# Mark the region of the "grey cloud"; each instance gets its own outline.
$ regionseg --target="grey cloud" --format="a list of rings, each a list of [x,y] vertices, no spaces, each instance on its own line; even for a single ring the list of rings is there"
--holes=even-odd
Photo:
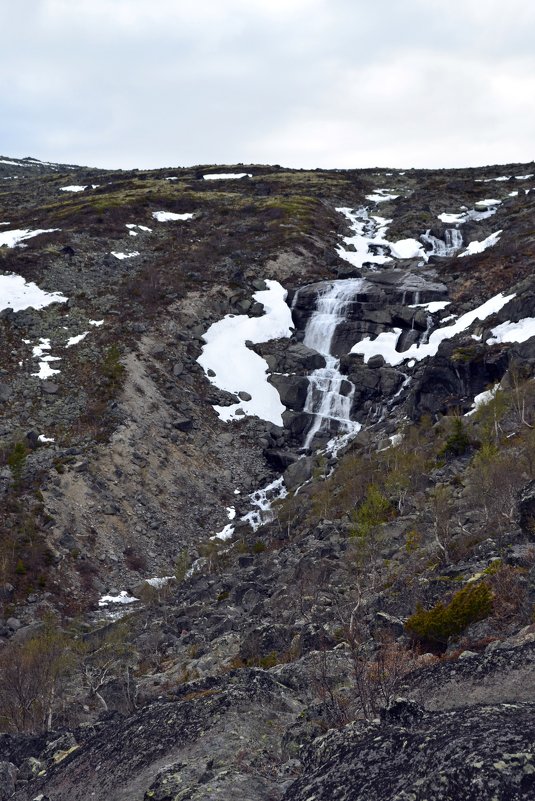
[[[163,0],[77,0],[21,0],[0,10],[0,25],[12,34],[6,38],[0,62],[0,134],[4,153],[119,167],[246,161],[275,162],[298,166],[365,166],[381,160],[391,165],[464,163],[531,159],[535,119],[529,98],[533,97],[535,8],[519,0],[510,0],[506,14],[501,2],[410,0],[377,0],[372,4],[358,0],[199,0],[194,4]]]

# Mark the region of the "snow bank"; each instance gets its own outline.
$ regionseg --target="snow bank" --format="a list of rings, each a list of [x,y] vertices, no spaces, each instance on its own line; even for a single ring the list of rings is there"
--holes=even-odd
[[[208,379],[219,388],[236,394],[242,390],[251,396],[251,400],[239,402],[230,406],[213,406],[220,418],[226,422],[244,415],[253,415],[282,426],[282,414],[285,410],[277,391],[267,380],[267,362],[245,345],[246,341],[258,343],[291,335],[292,323],[291,312],[285,301],[287,292],[277,281],[267,280],[268,289],[256,292],[252,297],[264,306],[265,314],[261,317],[249,317],[245,315],[228,315],[222,320],[213,324],[203,336],[206,344],[198,361],[206,372],[212,370],[215,375]]]
[[[478,410],[478,409],[487,404],[494,398],[498,390],[501,388],[499,382],[490,389],[478,394],[474,397],[473,406],[471,410],[464,415],[467,416],[471,416],[475,414]]]
[[[337,253],[342,258],[358,268],[362,268],[364,264],[372,264],[381,265],[391,261],[391,256],[387,254],[390,244],[384,237],[391,220],[377,215],[369,215],[368,210],[364,208],[353,211],[345,206],[335,209],[344,215],[349,222],[353,231],[353,235],[341,237],[344,244],[337,247]]]
[[[11,308],[15,312],[29,308],[40,309],[45,307],[53,303],[63,303],[69,299],[58,292],[49,293],[42,290],[33,282],[27,283],[23,277],[15,274],[10,275],[0,275],[0,312],[4,309]]]
[[[406,238],[408,239],[399,240],[389,245],[392,256],[399,259],[411,259],[421,257],[425,255],[425,251],[421,243],[412,238]]]
[[[203,175],[203,180],[223,180],[247,178],[253,178],[252,174],[244,173],[219,173],[217,174],[209,174]]]
[[[392,332],[384,332],[379,334],[374,341],[367,337],[352,347],[351,352],[363,355],[365,363],[374,355],[382,355],[388,364],[395,366],[408,359],[419,361],[429,356],[434,356],[442,342],[453,337],[469,328],[476,319],[484,320],[504,307],[516,294],[506,296],[500,293],[477,308],[464,314],[454,324],[437,329],[431,334],[427,343],[413,345],[403,353],[397,352],[396,347],[401,329],[395,327]]]
[[[140,255],[140,252],[136,251],[131,252],[127,253],[119,252],[113,252],[112,250],[111,255],[120,260],[128,259],[131,258],[136,257]]]
[[[169,212],[161,211],[157,211],[152,214],[153,218],[160,222],[174,221],[179,220],[189,220],[194,216],[193,213],[186,213],[180,214]]]
[[[469,243],[466,250],[459,254],[458,258],[480,253],[493,246],[499,241],[502,230],[499,230],[481,241],[476,240]]]
[[[76,335],[68,339],[68,340],[65,347],[71,347],[77,344],[83,340],[88,334],[89,332],[87,331],[81,334],[77,335]]]
[[[383,202],[396,199],[400,196],[399,195],[389,194],[389,190],[383,189],[379,189],[370,194],[365,196],[366,199],[371,201],[377,204]]]
[[[535,317],[525,318],[515,323],[508,321],[497,326],[491,329],[492,337],[487,340],[487,344],[494,344],[504,342],[512,342],[521,343],[535,336]]]
[[[122,591],[117,595],[105,595],[100,598],[98,603],[99,607],[105,607],[110,604],[130,604],[138,601],[139,599],[129,595],[127,591]]]
[[[34,231],[27,229],[17,229],[0,233],[0,246],[15,247],[21,242],[41,234],[54,232],[61,229],[39,229]]]

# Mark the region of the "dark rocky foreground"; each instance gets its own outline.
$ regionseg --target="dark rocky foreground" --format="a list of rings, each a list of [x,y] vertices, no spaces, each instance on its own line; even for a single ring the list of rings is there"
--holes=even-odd
[[[0,310],[0,727],[0,799],[178,801],[226,798],[259,801],[535,799],[533,752],[535,520],[535,337],[492,343],[492,328],[535,318],[535,249],[533,164],[450,171],[296,171],[260,166],[117,172],[25,161],[1,167],[0,231],[56,229],[23,241],[24,247],[0,247],[0,277],[14,274],[69,299],[42,309]],[[262,356],[285,408],[281,426],[252,416],[224,424],[213,409],[247,399],[215,387],[198,363],[208,327],[228,314],[260,317],[264,311],[254,297],[270,278],[287,288],[294,329],[291,337],[248,346]],[[318,451],[343,425],[332,421],[302,450],[314,418],[306,406],[311,374],[325,367],[326,357],[302,342],[324,288],[347,278],[361,281],[333,335],[331,354],[339,360],[342,396],[351,396],[349,419],[356,436],[337,451]],[[443,341],[432,355],[412,362],[395,355],[426,344],[434,333],[500,294],[514,297]],[[283,475],[288,494],[256,530],[242,519],[255,504],[250,495]],[[398,331],[393,365],[378,353],[368,360],[350,350],[356,343]],[[358,210],[372,244],[361,260],[342,208]],[[42,381],[33,348],[45,340],[60,372]],[[381,264],[390,244],[410,239],[425,250]],[[459,259],[460,249],[500,231],[497,243]],[[128,591],[138,602],[98,607],[100,596]],[[235,170],[253,178],[205,182],[204,173]],[[474,397],[501,382],[499,391],[471,416]],[[230,540],[209,539],[229,522],[228,507],[236,511]],[[152,215],[161,210],[194,217],[160,224]],[[366,197],[380,188],[398,195],[383,204]],[[463,223],[442,222],[441,215],[462,213]],[[389,220],[384,242],[377,233],[380,219]],[[62,192],[67,185],[86,186],[77,193]],[[430,313],[428,303],[450,304]],[[113,253],[139,253],[124,260]]]

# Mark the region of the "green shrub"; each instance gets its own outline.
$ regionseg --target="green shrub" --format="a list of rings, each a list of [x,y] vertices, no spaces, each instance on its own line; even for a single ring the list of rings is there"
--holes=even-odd
[[[392,517],[393,511],[392,507],[389,501],[381,492],[375,484],[370,484],[367,489],[366,496],[356,512],[354,517],[355,521],[354,536],[364,539],[368,537],[373,528],[387,521]]]
[[[440,450],[438,456],[441,457],[450,457],[461,456],[468,450],[471,444],[462,419],[463,418],[457,417],[453,419],[453,428],[444,445]]]
[[[28,451],[23,442],[17,442],[7,457],[7,463],[11,471],[15,486],[18,487],[21,483]]]
[[[420,639],[433,643],[446,644],[450,638],[458,636],[471,624],[489,616],[492,610],[493,600],[493,594],[489,586],[485,582],[470,585],[455,593],[449,603],[445,604],[440,602],[428,610],[424,610],[421,606],[417,607],[417,611],[408,619],[405,625],[406,629]]]

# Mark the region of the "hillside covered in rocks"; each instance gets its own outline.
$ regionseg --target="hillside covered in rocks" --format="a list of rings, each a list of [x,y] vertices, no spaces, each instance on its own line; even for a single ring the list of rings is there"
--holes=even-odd
[[[84,799],[299,801],[530,799],[535,795],[533,703],[535,644],[535,164],[518,164],[465,170],[293,170],[252,164],[116,172],[6,157],[0,158],[0,726],[0,798],[49,801]]]

